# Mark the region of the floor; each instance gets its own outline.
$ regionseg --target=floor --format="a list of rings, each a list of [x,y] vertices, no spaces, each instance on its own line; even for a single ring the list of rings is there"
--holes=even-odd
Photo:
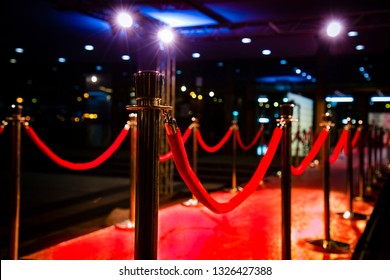
[[[236,209],[226,214],[216,214],[202,205],[184,207],[183,203],[192,196],[182,197],[163,204],[159,212],[158,247],[158,259],[170,260],[175,259],[191,260],[220,259],[262,259],[275,260],[282,259],[282,230],[280,177],[271,175],[266,177],[256,191]],[[322,172],[318,167],[308,168],[301,176],[292,176],[291,219],[291,259],[303,260],[320,259],[367,259],[390,258],[390,251],[386,253],[387,247],[379,240],[384,250],[380,252],[373,233],[384,238],[390,229],[383,217],[389,205],[385,203],[389,185],[383,175],[383,183],[372,189],[373,200],[353,199],[353,209],[348,209],[349,199],[346,187],[346,157],[341,157],[331,166],[330,219],[330,240],[341,243],[343,250],[335,253],[311,244],[312,240],[323,240],[325,236],[324,215],[324,195],[322,183]],[[20,259],[92,259],[107,260],[134,259],[134,229],[125,230],[116,226],[122,221],[128,220],[129,208],[119,207],[112,210],[106,219],[111,219],[112,224],[30,253],[21,255]],[[211,194],[218,202],[227,201],[235,194],[217,187]],[[364,219],[347,219],[339,214],[349,210],[362,215]],[[354,164],[354,174],[357,175],[357,165]],[[358,196],[356,186],[353,191]],[[350,248],[345,250],[345,245]]]

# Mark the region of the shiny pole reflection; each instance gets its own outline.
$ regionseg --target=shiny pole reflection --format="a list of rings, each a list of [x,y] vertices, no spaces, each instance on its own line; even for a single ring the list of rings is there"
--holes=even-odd
[[[294,104],[290,103],[287,103],[280,105],[280,117],[279,124],[283,127],[283,132],[281,150],[282,178],[281,177],[282,200],[282,260],[291,260],[291,166],[292,162],[291,151],[291,125],[293,113]]]
[[[6,119],[11,122],[12,128],[12,145],[11,174],[11,218],[11,228],[10,245],[9,258],[13,260],[18,260],[19,242],[20,211],[20,208],[21,168],[21,127],[24,120],[22,116],[22,105],[13,106],[13,112],[10,118]]]
[[[329,134],[323,145],[323,177],[324,199],[324,233],[325,237],[324,239],[310,240],[307,242],[313,246],[314,250],[329,253],[347,253],[350,249],[349,244],[337,241],[331,239],[330,222],[330,180],[331,176],[330,169],[330,141]],[[327,112],[323,117],[323,122],[319,125],[325,128],[329,131],[334,125],[331,121],[331,115]]]
[[[348,201],[348,209],[345,211],[337,214],[341,216],[342,218],[352,220],[365,220],[368,216],[353,211],[353,157],[352,134],[352,119],[348,117],[347,120],[346,129],[348,130],[347,143],[347,157],[346,180],[346,194]]]
[[[137,169],[136,198],[135,236],[134,259],[139,260],[156,260],[158,253],[158,221],[159,199],[159,138],[161,125],[161,111],[170,110],[171,106],[165,106],[161,105],[162,88],[164,80],[163,75],[156,71],[139,71],[134,75],[135,79],[135,88],[137,105],[133,106],[127,106],[127,110],[138,110],[137,117],[138,143],[137,141]]]

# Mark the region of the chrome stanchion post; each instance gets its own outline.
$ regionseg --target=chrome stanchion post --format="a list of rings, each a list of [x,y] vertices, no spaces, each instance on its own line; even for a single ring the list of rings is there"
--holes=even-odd
[[[122,229],[127,230],[131,230],[135,228],[135,200],[136,202],[135,195],[136,188],[137,166],[137,113],[132,113],[128,115],[130,119],[128,122],[130,133],[130,191],[130,199],[129,218],[121,223],[117,224],[116,227]]]
[[[383,149],[383,143],[384,131],[383,127],[380,127],[379,130],[379,136],[377,142],[378,140],[378,153],[379,153],[378,157],[377,174],[378,179],[382,179],[383,173],[382,175],[383,159],[383,153],[382,155]]]
[[[12,145],[11,174],[11,224],[9,258],[13,260],[18,260],[19,242],[20,211],[20,207],[21,169],[21,126],[24,121],[24,117],[22,117],[22,105],[16,105],[18,106],[13,105],[12,108],[14,111],[11,116],[7,120],[11,122],[12,128]]]
[[[193,123],[192,123],[193,143],[193,149],[192,164],[192,168],[195,174],[197,174],[197,161],[198,149],[197,136],[196,138],[197,131],[199,127],[199,123],[198,119],[194,117],[195,118],[192,118]],[[192,198],[182,203],[185,206],[195,206],[199,205],[199,202],[197,198],[192,194]]]
[[[133,106],[127,106],[127,110],[138,110],[137,117],[137,129],[138,133],[137,150],[137,174],[135,210],[136,214],[135,221],[135,236],[134,259],[139,260],[153,260],[157,259],[158,247],[158,221],[159,199],[159,139],[161,124],[161,112],[167,110],[171,110],[172,106],[167,106],[161,105],[162,89],[164,81],[163,75],[156,71],[140,71],[134,74],[137,105]]]
[[[348,208],[349,209],[344,212],[338,213],[337,214],[341,216],[345,219],[356,220],[364,220],[368,217],[365,215],[359,213],[353,212],[353,157],[352,136],[351,138],[352,130],[352,120],[348,116],[347,120],[346,129],[348,130],[347,143],[347,165],[346,180],[346,184],[348,204]]]
[[[237,120],[233,120],[232,123],[233,138],[232,139],[232,187],[228,189],[227,190],[227,191],[232,192],[237,192],[243,190],[239,187],[237,187],[237,176],[236,172],[237,160],[237,137],[238,125]]]
[[[353,198],[356,200],[373,200],[373,197],[368,196],[366,192],[366,188],[367,188],[366,184],[365,167],[365,161],[364,163],[365,155],[364,151],[365,147],[365,142],[363,136],[363,121],[359,119],[358,123],[359,125],[357,129],[362,132],[358,143],[359,159],[359,172],[358,187],[358,191],[359,191],[358,195]]]
[[[282,143],[281,148],[281,156],[282,172],[281,179],[282,201],[282,260],[291,260],[291,167],[292,163],[291,150],[291,125],[293,113],[294,104],[290,103],[280,104],[280,116],[279,125],[281,125],[283,129]]]
[[[373,177],[372,174],[372,140],[373,142],[372,135],[372,125],[370,125],[369,124],[367,133],[368,137],[368,149],[367,153],[368,157],[367,168],[366,190],[369,192],[373,191],[372,190]]]
[[[376,125],[374,125],[373,132],[374,137],[373,140],[373,151],[374,155],[373,164],[373,172],[372,181],[375,186],[378,182],[377,178],[378,172],[378,165],[377,167],[378,162],[377,158],[378,140],[378,136],[377,129],[378,129]]]
[[[313,245],[314,249],[318,251],[330,253],[344,253],[349,252],[350,248],[349,244],[337,241],[331,240],[330,227],[330,164],[330,146],[329,135],[325,141],[323,147],[323,177],[324,199],[324,232],[325,238],[316,240],[309,240],[308,243]],[[329,131],[334,125],[331,121],[331,115],[327,112],[323,117],[323,122],[319,125],[325,128]]]

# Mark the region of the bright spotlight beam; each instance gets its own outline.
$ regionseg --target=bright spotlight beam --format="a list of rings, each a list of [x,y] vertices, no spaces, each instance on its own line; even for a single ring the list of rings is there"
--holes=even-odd
[[[326,32],[329,37],[335,37],[339,35],[341,31],[342,27],[340,23],[336,21],[333,21],[328,24]]]
[[[169,43],[173,41],[174,37],[174,35],[173,31],[169,28],[164,28],[159,31],[157,37],[158,35],[159,40],[160,40],[165,43]]]
[[[117,22],[121,27],[125,28],[129,28],[131,27],[133,23],[133,19],[132,19],[131,15],[126,12],[119,12],[117,16]]]

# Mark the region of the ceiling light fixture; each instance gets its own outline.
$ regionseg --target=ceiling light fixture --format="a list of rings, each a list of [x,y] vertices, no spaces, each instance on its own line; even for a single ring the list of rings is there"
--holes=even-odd
[[[271,54],[271,50],[267,49],[263,49],[265,50],[262,50],[262,54],[266,56],[270,55]]]

